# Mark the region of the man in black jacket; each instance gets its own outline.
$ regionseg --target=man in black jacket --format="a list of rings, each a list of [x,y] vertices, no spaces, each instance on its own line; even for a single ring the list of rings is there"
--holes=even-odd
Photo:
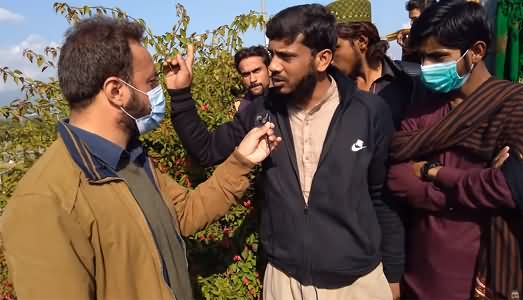
[[[325,7],[314,3],[287,8],[275,15],[267,24],[267,35],[272,58],[270,66],[273,86],[267,96],[257,98],[244,110],[236,114],[234,120],[221,126],[211,134],[198,117],[190,92],[191,66],[179,57],[172,63],[179,72],[167,82],[172,102],[172,121],[179,136],[191,155],[203,165],[214,165],[225,159],[233,150],[248,130],[270,120],[276,124],[275,133],[283,138],[282,145],[262,163],[265,200],[261,204],[261,240],[269,260],[264,281],[264,299],[393,299],[390,287],[396,289],[403,272],[404,256],[403,227],[396,212],[384,201],[382,192],[386,173],[389,141],[394,128],[389,109],[382,99],[358,90],[352,81],[331,66],[336,43],[335,18]]]
[[[410,104],[424,100],[427,94],[422,86],[420,79],[421,68],[419,64],[398,61],[394,61],[385,54],[388,48],[388,42],[380,39],[378,31],[375,25],[368,21],[360,21],[356,22],[350,21],[344,22],[337,19],[337,46],[334,63],[339,70],[355,80],[356,84],[360,89],[382,97],[391,109],[394,125],[398,129],[407,108]]]

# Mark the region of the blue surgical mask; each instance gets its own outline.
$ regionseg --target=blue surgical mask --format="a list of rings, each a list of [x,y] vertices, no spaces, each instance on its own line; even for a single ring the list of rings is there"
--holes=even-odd
[[[468,49],[458,60],[442,63],[434,64],[426,66],[422,65],[421,68],[421,79],[425,86],[431,90],[442,93],[447,93],[457,89],[461,88],[469,77],[475,65],[472,65],[470,72],[463,76],[459,76],[457,69],[457,63],[464,58],[468,51]]]
[[[155,129],[159,126],[161,122],[164,118],[165,112],[165,97],[161,85],[159,85],[153,89],[146,93],[138,89],[123,80],[122,82],[130,87],[135,90],[147,96],[150,102],[151,112],[147,115],[137,118],[128,113],[122,106],[121,109],[124,113],[135,121],[137,127],[140,134],[144,134]]]

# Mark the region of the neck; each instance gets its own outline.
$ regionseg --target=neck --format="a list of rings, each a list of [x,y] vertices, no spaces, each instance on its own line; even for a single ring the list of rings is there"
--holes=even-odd
[[[361,71],[359,73],[356,78],[356,82],[359,89],[366,91],[370,91],[370,89],[373,83],[382,76],[382,66],[383,66],[382,62],[377,63],[375,66],[371,66],[366,60],[363,60],[361,67]]]
[[[111,122],[104,122],[105,119],[101,120],[98,116],[101,114],[96,114],[92,111],[88,111],[90,108],[86,108],[80,112],[72,110],[70,116],[70,124],[84,130],[97,135],[125,149],[126,149],[130,139],[130,134],[124,130],[122,128],[118,123],[108,124]]]
[[[492,76],[486,67],[485,63],[480,61],[474,68],[467,81],[459,91],[459,92],[454,94],[452,98],[465,98],[469,96],[474,92],[486,81]]]
[[[311,94],[310,98],[303,102],[303,108],[305,111],[309,111],[316,106],[323,100],[325,95],[329,89],[329,88],[331,84],[330,78],[327,72],[325,72],[320,75],[319,76],[312,94]]]

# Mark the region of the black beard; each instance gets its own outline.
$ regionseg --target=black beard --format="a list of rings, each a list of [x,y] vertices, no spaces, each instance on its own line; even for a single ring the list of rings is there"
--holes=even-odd
[[[294,91],[288,94],[282,94],[279,89],[272,88],[271,91],[280,101],[282,100],[288,103],[293,103],[297,104],[301,103],[305,101],[311,97],[315,87],[318,79],[315,70],[311,67],[308,73],[299,81],[294,90]]]
[[[130,100],[128,106],[123,108],[132,116],[138,118],[140,118],[136,116],[140,116],[144,115],[143,110],[144,110],[140,105],[140,101],[138,98],[137,91],[131,90],[132,95],[131,96],[131,102]],[[125,127],[133,136],[136,135],[138,136],[139,134],[137,126],[135,120],[130,117],[126,114],[122,112],[123,114],[122,118],[122,122]]]
[[[316,72],[311,69],[307,75],[298,83],[295,90],[289,96],[292,102],[297,104],[302,103],[310,98],[312,95],[317,82],[318,81]]]

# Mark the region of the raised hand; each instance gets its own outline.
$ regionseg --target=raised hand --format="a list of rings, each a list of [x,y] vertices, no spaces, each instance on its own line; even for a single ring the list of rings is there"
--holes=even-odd
[[[192,67],[194,60],[194,49],[193,45],[188,45],[187,54],[184,59],[180,54],[173,58],[168,58],[164,61],[163,66],[163,70],[165,74],[166,85],[168,89],[181,89],[186,88],[191,86],[192,80]]]

